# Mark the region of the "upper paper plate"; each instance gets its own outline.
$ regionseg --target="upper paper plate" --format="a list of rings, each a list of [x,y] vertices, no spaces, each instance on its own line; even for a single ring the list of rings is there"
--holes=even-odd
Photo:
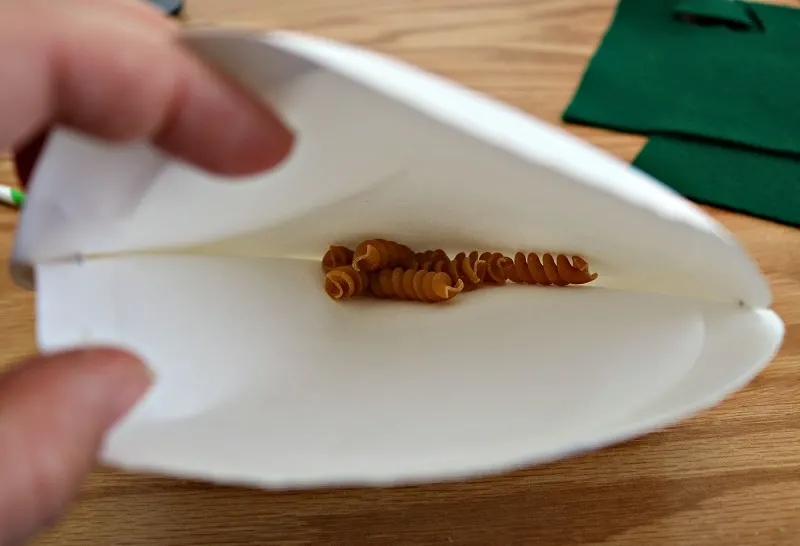
[[[153,390],[107,438],[102,460],[112,465],[216,481],[270,487],[407,483],[470,476],[548,461],[655,430],[712,405],[745,384],[772,359],[783,337],[783,323],[771,309],[769,285],[732,235],[693,204],[628,165],[531,116],[422,71],[365,50],[284,31],[261,36],[222,31],[192,31],[183,37],[188,46],[267,100],[297,132],[296,148],[279,169],[232,183],[172,159],[144,142],[112,146],[63,129],[53,135],[34,174],[15,247],[13,272],[19,284],[36,287],[38,340],[43,350],[110,342],[131,348],[148,360],[157,377]],[[374,300],[334,302],[324,293],[319,260],[328,246],[378,237],[397,240],[419,249],[555,252],[585,256],[600,278],[589,286],[558,288],[516,285],[476,291],[439,305]]]

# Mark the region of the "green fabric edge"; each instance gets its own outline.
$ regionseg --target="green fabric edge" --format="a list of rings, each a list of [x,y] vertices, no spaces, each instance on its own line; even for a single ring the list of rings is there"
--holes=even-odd
[[[800,159],[796,158],[760,152],[698,139],[675,138],[668,135],[651,135],[648,141],[633,162],[633,166],[643,171],[692,201],[798,227],[800,227]]]
[[[668,116],[668,112],[654,113],[652,121],[639,119],[631,125],[631,118],[613,116],[609,114],[608,94],[613,86],[622,84],[619,73],[614,76],[618,79],[609,86],[607,68],[618,63],[617,59],[630,49],[631,28],[640,30],[654,23],[653,32],[663,30],[664,18],[673,11],[677,0],[620,0],[617,4],[611,22],[586,66],[578,85],[567,106],[562,112],[561,119],[564,123],[608,129],[628,134],[648,134],[657,133],[734,143],[739,146],[775,153],[790,155],[800,155],[800,132],[795,133],[793,127],[785,127],[780,131],[775,132],[768,142],[761,142],[741,135],[741,126],[737,131],[739,136],[714,134],[687,130]],[[779,20],[786,24],[796,21],[800,22],[800,9],[788,6],[749,2],[738,2],[746,9],[752,12],[754,19],[760,21],[765,15],[773,25]],[[753,39],[761,40],[762,33],[736,32],[736,34],[752,35]],[[710,30],[705,36],[708,40],[715,36]],[[783,28],[780,35],[785,37],[787,29]],[[643,47],[648,45],[648,38],[644,38]],[[766,134],[763,129],[756,134]],[[660,22],[655,23],[653,17]]]
[[[673,11],[677,16],[693,16],[712,19],[734,23],[749,28],[758,28],[757,22],[753,20],[753,15],[751,11],[747,9],[747,6],[737,0],[681,0],[676,5]]]

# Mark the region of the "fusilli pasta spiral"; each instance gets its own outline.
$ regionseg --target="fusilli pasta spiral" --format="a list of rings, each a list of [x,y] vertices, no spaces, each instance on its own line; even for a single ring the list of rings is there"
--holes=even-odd
[[[395,242],[382,239],[372,239],[370,240],[365,240],[356,247],[352,264],[356,271],[373,271],[384,268],[391,267],[401,267],[410,268],[416,265],[415,253],[408,246]]]
[[[346,299],[361,295],[368,289],[369,281],[367,273],[363,271],[356,271],[352,265],[347,265],[335,268],[326,273],[325,284],[325,291],[334,300]]]
[[[453,283],[459,280],[464,283],[464,288],[466,291],[473,290],[479,287],[483,281],[486,274],[486,269],[487,263],[479,258],[479,252],[473,251],[468,255],[463,252],[457,254],[454,259],[447,262],[444,270],[449,274]]]
[[[430,271],[436,270],[440,272],[449,258],[445,251],[438,249],[435,250],[430,250],[416,254],[415,258],[416,260],[415,268]]]
[[[505,268],[512,264],[514,260],[498,252],[485,252],[480,255],[480,259],[486,262],[486,274],[484,277],[484,284],[502,285],[506,283],[507,277],[505,272]]]
[[[354,251],[344,246],[335,246],[333,245],[329,247],[322,260],[322,266],[325,274],[333,269],[346,265],[351,265],[354,257]]]
[[[464,283],[460,280],[453,283],[448,273],[398,268],[385,268],[371,274],[370,283],[372,293],[379,298],[385,298],[409,300],[431,303],[442,302],[452,299],[464,289]]]
[[[567,255],[559,254],[555,258],[549,253],[542,254],[541,260],[536,253],[528,253],[527,258],[523,252],[517,252],[512,263],[506,266],[504,270],[508,280],[517,283],[565,286],[571,284],[585,284],[597,278],[597,273],[589,273],[587,262],[580,257],[574,256],[571,264]]]

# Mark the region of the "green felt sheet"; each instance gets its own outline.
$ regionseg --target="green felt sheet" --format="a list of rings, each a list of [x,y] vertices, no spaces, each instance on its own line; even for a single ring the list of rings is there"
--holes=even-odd
[[[800,226],[800,158],[761,153],[753,150],[706,141],[660,135],[653,135],[632,164],[638,168],[650,174],[686,197],[698,203],[714,206],[791,225]]]
[[[564,121],[648,135],[652,138],[634,164],[692,199],[787,223],[800,224],[800,210],[791,198],[800,190],[800,9],[731,0],[621,0],[611,25],[587,69],[575,96],[563,115]]]
[[[724,25],[708,26],[680,20],[674,9],[687,0],[621,0],[613,22],[585,73],[579,89],[563,116],[565,121],[593,125],[646,134],[654,132],[684,134],[723,140],[769,150],[800,154],[800,10],[750,3],[765,29],[734,30]],[[714,0],[724,7],[733,0]]]

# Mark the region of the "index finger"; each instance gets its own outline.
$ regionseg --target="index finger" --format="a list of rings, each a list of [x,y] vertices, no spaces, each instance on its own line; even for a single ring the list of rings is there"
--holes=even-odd
[[[276,114],[260,101],[214,70],[176,43],[174,32],[158,29],[104,12],[79,9],[61,14],[58,20],[38,20],[34,31],[21,14],[4,17],[5,22],[20,30],[0,33],[0,51],[13,48],[15,62],[7,60],[12,56],[0,56],[0,77],[16,84],[0,89],[0,112],[6,120],[0,132],[0,146],[14,146],[28,142],[51,122],[65,124],[104,139],[123,141],[147,138],[174,155],[212,171],[228,174],[247,174],[275,166],[288,154],[293,143],[293,136]],[[31,153],[23,154],[21,163],[30,163]]]

